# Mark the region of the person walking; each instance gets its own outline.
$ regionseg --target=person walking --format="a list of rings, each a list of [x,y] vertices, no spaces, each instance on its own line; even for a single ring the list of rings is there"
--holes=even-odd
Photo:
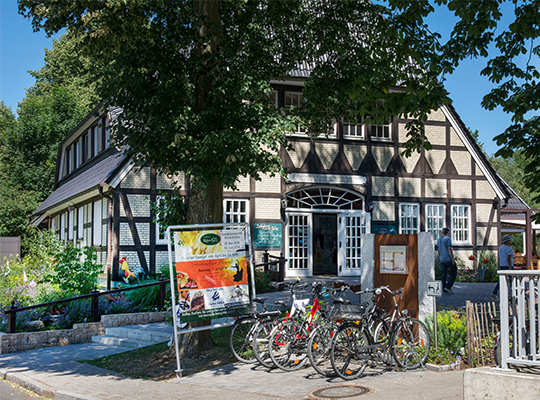
[[[506,234],[502,238],[502,244],[499,248],[498,252],[499,260],[499,270],[508,270],[513,268],[513,264],[514,252],[510,245],[512,239],[510,235]],[[498,295],[499,287],[499,281],[498,281],[493,291],[492,296],[495,299],[499,299]]]
[[[451,289],[457,276],[457,268],[453,253],[452,245],[452,241],[450,237],[450,230],[446,227],[442,229],[442,235],[437,242],[437,248],[440,256],[441,268],[441,277],[443,289],[443,293],[449,294],[453,294],[452,289]]]

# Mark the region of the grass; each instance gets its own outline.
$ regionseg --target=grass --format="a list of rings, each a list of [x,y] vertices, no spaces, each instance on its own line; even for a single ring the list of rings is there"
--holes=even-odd
[[[86,360],[82,362],[119,373],[134,378],[158,381],[163,381],[176,378],[176,355],[174,345],[170,349],[166,342],[155,345],[92,360]],[[228,345],[228,337],[229,327],[212,330],[211,336],[215,344],[214,348],[204,353],[189,358],[181,359],[182,375],[187,376],[202,371],[231,363],[236,361],[230,352]]]

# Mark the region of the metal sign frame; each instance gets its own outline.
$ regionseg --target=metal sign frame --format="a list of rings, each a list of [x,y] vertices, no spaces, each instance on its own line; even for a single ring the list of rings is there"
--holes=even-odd
[[[177,326],[176,305],[175,268],[177,264],[173,260],[173,242],[174,238],[172,235],[174,231],[185,230],[195,230],[226,229],[239,228],[244,230],[250,278],[251,280],[251,290],[249,294],[249,302],[252,303],[252,299],[255,294],[255,281],[253,261],[253,251],[251,241],[251,237],[248,223],[224,223],[220,224],[204,224],[182,225],[176,225],[167,227],[166,234],[168,250],[169,266],[170,274],[173,322],[175,348],[176,354],[177,368],[175,372],[178,377],[182,376],[181,362],[179,352],[179,346],[178,335],[181,334],[217,328],[231,325],[232,323],[228,324],[214,325],[179,330],[181,329]]]

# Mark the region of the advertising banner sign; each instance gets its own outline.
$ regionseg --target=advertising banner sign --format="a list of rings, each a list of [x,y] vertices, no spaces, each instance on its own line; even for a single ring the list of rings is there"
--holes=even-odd
[[[249,311],[249,298],[248,275],[250,271],[248,260],[249,255],[245,229],[178,230],[173,232],[175,261],[174,268],[177,280],[177,316],[180,322],[184,323],[245,314]]]

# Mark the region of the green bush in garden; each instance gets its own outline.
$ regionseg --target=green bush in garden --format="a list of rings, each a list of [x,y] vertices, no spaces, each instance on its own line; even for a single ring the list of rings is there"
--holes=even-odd
[[[428,318],[426,324],[432,340],[432,344],[428,358],[428,363],[441,364],[445,364],[462,360],[458,359],[461,349],[466,347],[467,339],[467,327],[465,314],[454,310],[442,310],[437,312],[437,335],[438,349],[435,348],[433,322],[433,318]]]
[[[265,293],[270,292],[274,290],[273,286],[271,285],[272,279],[272,271],[265,271],[255,270],[255,289],[256,293]]]
[[[25,254],[22,258],[18,255],[9,257],[4,259],[4,266],[0,268],[0,305],[10,305],[12,301],[16,301],[20,306],[24,306],[43,302],[40,297],[48,295],[48,293],[58,291],[58,288],[53,285],[46,285],[42,284],[42,279],[48,272],[52,270],[54,254],[61,251],[62,245],[56,238],[54,234],[48,231],[41,232],[34,228],[30,228],[22,244],[22,248]]]
[[[64,250],[54,255],[53,269],[42,279],[46,282],[51,282],[57,284],[61,290],[68,295],[78,295],[89,294],[97,284],[99,273],[104,269],[101,265],[97,263],[97,256],[93,247],[86,246],[81,249],[68,244]]]

